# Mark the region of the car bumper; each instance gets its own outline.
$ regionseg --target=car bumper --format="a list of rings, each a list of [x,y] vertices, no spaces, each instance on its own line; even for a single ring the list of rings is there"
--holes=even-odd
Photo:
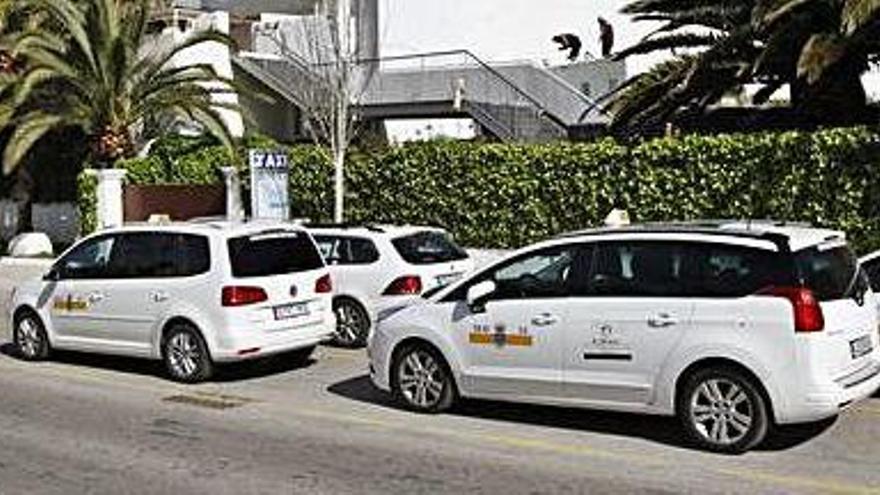
[[[391,345],[390,341],[383,332],[377,331],[372,334],[368,342],[367,351],[370,378],[374,386],[383,391],[390,392],[390,377]]]
[[[257,336],[242,337],[240,333],[223,347],[212,350],[212,358],[217,362],[230,362],[248,360],[301,349],[311,347],[330,340],[335,330],[335,318],[333,322],[303,327],[294,327],[280,331],[262,332]]]
[[[857,370],[847,375],[819,386],[813,386],[803,394],[801,399],[789,404],[783,411],[777,411],[777,422],[783,424],[815,421],[835,416],[847,408],[873,395],[880,387],[880,362],[871,360]]]

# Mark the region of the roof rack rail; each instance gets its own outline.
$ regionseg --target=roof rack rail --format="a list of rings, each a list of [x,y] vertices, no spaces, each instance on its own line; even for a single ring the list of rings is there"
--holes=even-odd
[[[325,222],[305,222],[300,225],[309,228],[322,229],[320,228],[328,229],[332,228],[339,229],[350,229],[363,228],[373,232],[384,233],[384,229],[374,224],[358,223],[345,222],[341,223]]]
[[[682,233],[746,238],[766,240],[773,243],[779,251],[785,253],[790,252],[789,240],[788,236],[775,232],[767,232],[758,230],[744,229],[735,230],[721,229],[714,225],[706,225],[698,223],[667,223],[641,224],[635,224],[623,227],[597,228],[571,232],[560,234],[556,239],[563,239],[582,236],[613,234],[628,234],[651,233],[669,234]]]

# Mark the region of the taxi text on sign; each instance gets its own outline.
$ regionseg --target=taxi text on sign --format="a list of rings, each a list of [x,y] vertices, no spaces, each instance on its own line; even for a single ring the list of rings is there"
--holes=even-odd
[[[289,218],[290,205],[289,200],[288,165],[288,156],[282,151],[252,149],[248,151],[252,186],[251,197],[252,214],[253,218],[284,220]]]

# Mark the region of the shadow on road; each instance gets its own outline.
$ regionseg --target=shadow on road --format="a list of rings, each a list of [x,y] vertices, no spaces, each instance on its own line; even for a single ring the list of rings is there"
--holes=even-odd
[[[136,375],[150,376],[167,379],[168,375],[162,362],[158,361],[99,354],[83,353],[71,351],[53,351],[50,361],[63,364],[93,368]],[[281,354],[239,363],[225,364],[218,367],[214,376],[211,381],[216,382],[231,382],[255,379],[281,374],[309,367],[316,362],[313,358],[306,361],[293,359],[291,354]],[[0,344],[0,354],[8,358],[19,359],[12,343]]]
[[[661,444],[686,449],[694,448],[686,441],[677,418],[574,408],[535,405],[482,400],[463,400],[448,414],[491,420],[621,436],[640,438]],[[833,418],[822,422],[780,427],[763,443],[755,450],[764,451],[776,451],[788,449],[813,439],[828,429],[837,420]],[[397,408],[389,396],[373,387],[368,376],[361,376],[337,383],[327,388],[329,392],[352,400],[376,404],[391,408]]]

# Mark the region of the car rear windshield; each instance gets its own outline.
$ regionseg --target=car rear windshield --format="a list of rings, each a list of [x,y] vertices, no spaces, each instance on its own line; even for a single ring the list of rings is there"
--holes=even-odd
[[[285,231],[260,233],[256,235],[232,238],[228,240],[229,255],[233,276],[238,278],[257,277],[296,273],[313,270],[323,267],[324,263],[320,254],[309,236],[303,232]]]
[[[795,261],[798,274],[804,286],[812,290],[819,301],[828,301],[853,297],[861,298],[867,288],[867,279],[858,264],[858,260],[850,249],[845,244],[829,248],[817,247],[798,252],[795,256]]]
[[[460,247],[444,232],[425,231],[393,239],[392,243],[399,254],[407,262],[413,264],[429,264],[468,259],[467,253]]]

